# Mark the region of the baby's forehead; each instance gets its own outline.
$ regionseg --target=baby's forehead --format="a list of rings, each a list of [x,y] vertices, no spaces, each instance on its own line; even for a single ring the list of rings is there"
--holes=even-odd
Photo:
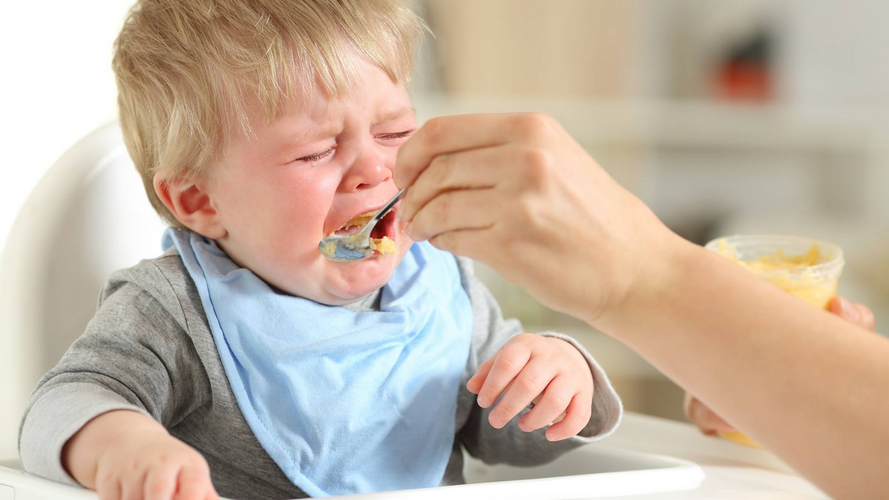
[[[272,128],[332,128],[341,127],[343,122],[358,115],[377,123],[405,116],[414,117],[414,110],[403,83],[391,80],[382,69],[368,64],[364,69],[365,73],[335,89],[327,88],[316,78],[312,85],[301,86],[299,91],[287,96],[281,95],[276,103],[264,102],[258,98],[252,100],[247,107],[248,128],[236,123],[238,129],[253,131]]]

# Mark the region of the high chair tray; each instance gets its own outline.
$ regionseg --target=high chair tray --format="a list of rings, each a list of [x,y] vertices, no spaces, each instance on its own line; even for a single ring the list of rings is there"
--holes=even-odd
[[[696,464],[680,459],[614,448],[604,445],[594,444],[577,449],[548,464],[531,467],[521,467],[505,465],[487,465],[468,456],[464,470],[468,484],[435,488],[343,496],[342,500],[423,499],[512,499],[557,500],[617,497],[662,492],[691,490],[700,485],[704,478],[703,470]],[[0,500],[97,500],[98,496],[93,492],[49,481],[12,469],[0,467]]]

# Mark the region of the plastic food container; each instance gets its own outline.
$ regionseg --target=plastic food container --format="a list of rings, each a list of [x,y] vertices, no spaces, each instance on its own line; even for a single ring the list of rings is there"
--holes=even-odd
[[[817,307],[826,309],[831,299],[836,295],[838,283],[844,265],[843,252],[837,245],[807,237],[784,235],[735,235],[711,241],[704,247],[736,262],[750,270],[763,279]]]

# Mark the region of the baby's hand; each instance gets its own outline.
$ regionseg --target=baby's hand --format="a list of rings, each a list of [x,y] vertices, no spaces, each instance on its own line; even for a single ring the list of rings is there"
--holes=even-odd
[[[202,455],[188,445],[164,432],[149,432],[119,438],[108,447],[106,452],[102,454],[97,463],[95,479],[95,488],[101,500],[171,500],[219,500],[211,481],[208,464]]]
[[[693,423],[706,435],[715,435],[719,432],[737,432],[737,429],[699,400],[689,393],[686,393],[684,407],[687,418]],[[875,332],[875,316],[869,308],[863,305],[853,303],[842,297],[834,297],[829,305],[829,311],[848,321]]]
[[[556,441],[574,436],[584,428],[590,419],[593,394],[593,383],[591,370],[584,356],[571,344],[560,339],[532,334],[521,334],[510,339],[493,357],[482,363],[475,374],[467,383],[467,389],[478,396],[478,402],[481,407],[488,408],[505,392],[502,399],[490,413],[489,422],[496,428],[501,428],[531,403],[535,403],[532,410],[518,420],[519,428],[526,432],[537,430],[555,421],[564,413],[564,418],[549,427],[546,433],[547,440]]]

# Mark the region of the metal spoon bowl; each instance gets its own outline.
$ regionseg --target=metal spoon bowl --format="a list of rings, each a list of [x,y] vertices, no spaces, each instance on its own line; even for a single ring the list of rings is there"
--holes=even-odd
[[[357,232],[353,234],[333,234],[323,239],[319,244],[319,250],[323,256],[330,260],[338,262],[348,262],[361,260],[371,256],[373,252],[370,239],[371,231],[380,220],[385,217],[404,195],[407,188],[401,190],[388,202]]]

